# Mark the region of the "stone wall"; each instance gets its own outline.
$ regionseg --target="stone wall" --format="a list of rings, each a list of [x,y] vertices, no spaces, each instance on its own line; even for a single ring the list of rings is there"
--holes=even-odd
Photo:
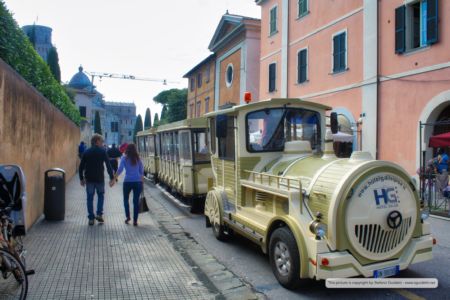
[[[78,145],[80,138],[80,129],[36,90],[0,58],[0,164],[16,164],[22,167],[26,178],[27,205],[26,212],[26,223],[29,228],[42,215],[44,206],[44,171],[54,167],[63,168],[66,172],[66,181],[70,180],[76,172]]]

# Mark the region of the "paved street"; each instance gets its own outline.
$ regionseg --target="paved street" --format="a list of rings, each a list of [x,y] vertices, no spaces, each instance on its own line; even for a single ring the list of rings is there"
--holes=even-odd
[[[85,193],[76,176],[67,184],[66,197],[66,215],[64,221],[58,222],[40,221],[32,227],[25,240],[25,245],[28,251],[27,260],[28,268],[35,268],[36,274],[30,277],[29,299],[221,299],[256,299],[255,295],[248,286],[228,271],[191,238],[185,234],[179,225],[157,201],[149,201],[151,212],[140,215],[138,227],[124,224],[124,217],[122,201],[122,183],[111,188],[106,188],[105,203],[105,224],[101,225],[88,226],[85,204]],[[147,196],[151,192],[147,188]]]
[[[159,201],[179,222],[185,231],[189,233],[203,246],[231,271],[253,286],[256,291],[263,294],[270,299],[361,299],[362,292],[365,299],[450,299],[450,269],[448,268],[450,259],[450,237],[448,233],[450,226],[450,221],[436,218],[430,218],[433,234],[439,242],[433,249],[434,260],[413,265],[407,270],[400,273],[397,277],[422,278],[437,278],[440,286],[436,289],[367,289],[363,290],[357,289],[326,289],[324,281],[305,280],[301,288],[295,291],[286,290],[278,284],[271,270],[267,256],[262,253],[259,247],[245,239],[235,235],[232,239],[226,242],[220,242],[215,239],[210,228],[205,228],[203,216],[190,214],[187,210],[175,205],[155,187],[149,187],[155,201]]]

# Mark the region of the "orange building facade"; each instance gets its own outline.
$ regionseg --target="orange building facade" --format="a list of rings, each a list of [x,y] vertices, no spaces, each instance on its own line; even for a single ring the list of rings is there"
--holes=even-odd
[[[398,162],[412,175],[419,166],[419,145],[425,146],[430,136],[446,129],[441,126],[425,126],[420,140],[420,121],[430,123],[450,118],[450,83],[447,79],[450,72],[450,50],[449,20],[443,15],[450,10],[450,1],[436,0],[391,0],[387,1],[357,0],[336,1],[332,0],[313,1],[309,0],[256,0],[261,9],[261,44],[259,98],[264,99],[275,97],[296,97],[333,106],[342,124],[340,130],[353,136],[353,150],[369,151],[375,158]],[[431,157],[433,149],[427,149],[427,158]]]
[[[208,48],[213,53],[183,76],[189,80],[187,118],[199,117],[210,111],[215,110],[228,105],[235,105],[244,103],[244,94],[247,90],[253,93],[255,99],[258,99],[259,93],[259,79],[260,39],[260,20],[226,13],[228,14],[223,15],[216,29]],[[205,82],[205,78],[209,78],[209,82]]]

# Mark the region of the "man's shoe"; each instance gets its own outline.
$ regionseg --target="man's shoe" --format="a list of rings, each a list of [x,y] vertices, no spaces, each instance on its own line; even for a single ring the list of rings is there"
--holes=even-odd
[[[89,223],[87,223],[91,226],[94,225],[95,221],[94,219],[89,219]]]
[[[100,223],[104,223],[104,220],[102,215],[98,215],[97,217],[96,215],[96,220]]]
[[[129,224],[130,220],[130,218],[128,218],[125,220],[125,224]]]
[[[138,223],[137,222],[133,222],[133,226],[138,226]]]

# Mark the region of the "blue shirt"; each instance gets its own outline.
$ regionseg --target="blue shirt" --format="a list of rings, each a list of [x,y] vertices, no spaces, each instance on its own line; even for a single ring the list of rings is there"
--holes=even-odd
[[[126,170],[124,182],[141,182],[144,174],[143,165],[141,161],[142,160],[138,160],[136,164],[132,166],[132,162],[126,156],[122,156],[120,162],[119,167],[116,175],[120,175],[125,168],[125,172]]]
[[[438,165],[438,172],[441,173],[443,172],[441,171],[447,171],[448,169],[448,157],[445,153],[441,155],[441,157],[440,161]]]

